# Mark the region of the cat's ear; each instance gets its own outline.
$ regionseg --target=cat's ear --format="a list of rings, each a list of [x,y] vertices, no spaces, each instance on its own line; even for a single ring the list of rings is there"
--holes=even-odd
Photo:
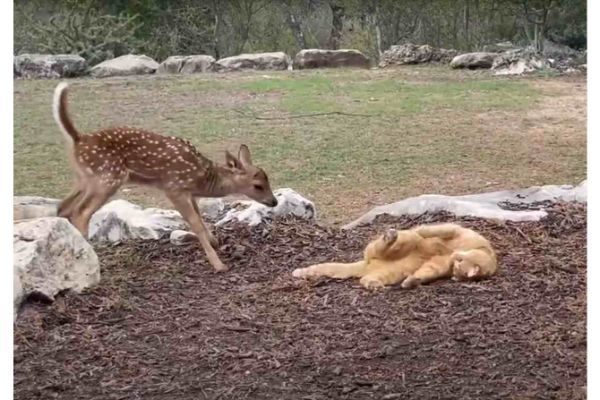
[[[477,265],[471,268],[470,268],[467,274],[467,278],[471,278],[479,276],[480,272],[480,267]]]

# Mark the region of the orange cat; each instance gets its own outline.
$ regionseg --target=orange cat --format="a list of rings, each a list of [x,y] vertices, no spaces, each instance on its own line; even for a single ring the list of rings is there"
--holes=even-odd
[[[422,283],[427,283],[437,279],[451,277],[456,280],[475,280],[493,275],[498,267],[495,253],[489,242],[479,234],[472,230],[456,224],[421,225],[409,230],[398,231],[391,228],[385,234],[368,244],[365,250],[363,260],[352,263],[324,263],[294,270],[293,276],[302,278],[325,276],[341,279],[357,277],[362,285],[370,289],[401,283],[403,288],[412,288]]]

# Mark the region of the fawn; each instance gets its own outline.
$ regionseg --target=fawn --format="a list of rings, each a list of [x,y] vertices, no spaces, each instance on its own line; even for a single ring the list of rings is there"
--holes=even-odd
[[[221,197],[232,194],[241,194],[270,207],[277,206],[277,200],[273,194],[266,173],[260,168],[253,165],[248,147],[241,144],[237,158],[226,150],[224,166],[214,163],[199,153],[191,143],[181,138],[164,136],[136,128],[120,127],[101,130],[87,135],[81,135],[76,129],[67,112],[67,85],[64,81],[55,88],[53,104],[53,115],[67,142],[71,165],[75,173],[75,188],[59,205],[58,216],[65,217],[86,237],[91,216],[126,182],[153,186],[163,191],[197,236],[212,266],[219,272],[228,269],[220,260],[213,247],[218,245],[217,240],[204,224],[194,197]]]

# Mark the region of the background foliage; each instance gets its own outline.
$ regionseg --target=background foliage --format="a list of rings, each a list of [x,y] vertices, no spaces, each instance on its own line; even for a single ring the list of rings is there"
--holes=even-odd
[[[209,54],[220,58],[245,52],[284,51],[293,56],[300,48],[357,48],[375,59],[391,45],[406,42],[465,50],[479,50],[486,44],[507,40],[520,44],[529,44],[542,50],[545,38],[580,49],[586,47],[586,0],[282,0],[278,1],[256,0],[103,0],[15,0],[15,32],[14,52],[78,53],[94,64],[105,59],[131,52],[144,53],[160,61],[172,54]]]

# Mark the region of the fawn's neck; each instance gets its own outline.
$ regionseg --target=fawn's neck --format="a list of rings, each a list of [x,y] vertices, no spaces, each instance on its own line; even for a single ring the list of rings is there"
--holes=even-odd
[[[236,189],[233,178],[233,173],[227,168],[215,164],[211,164],[206,171],[205,179],[202,185],[200,185],[198,195],[205,197],[222,197],[236,193]]]

